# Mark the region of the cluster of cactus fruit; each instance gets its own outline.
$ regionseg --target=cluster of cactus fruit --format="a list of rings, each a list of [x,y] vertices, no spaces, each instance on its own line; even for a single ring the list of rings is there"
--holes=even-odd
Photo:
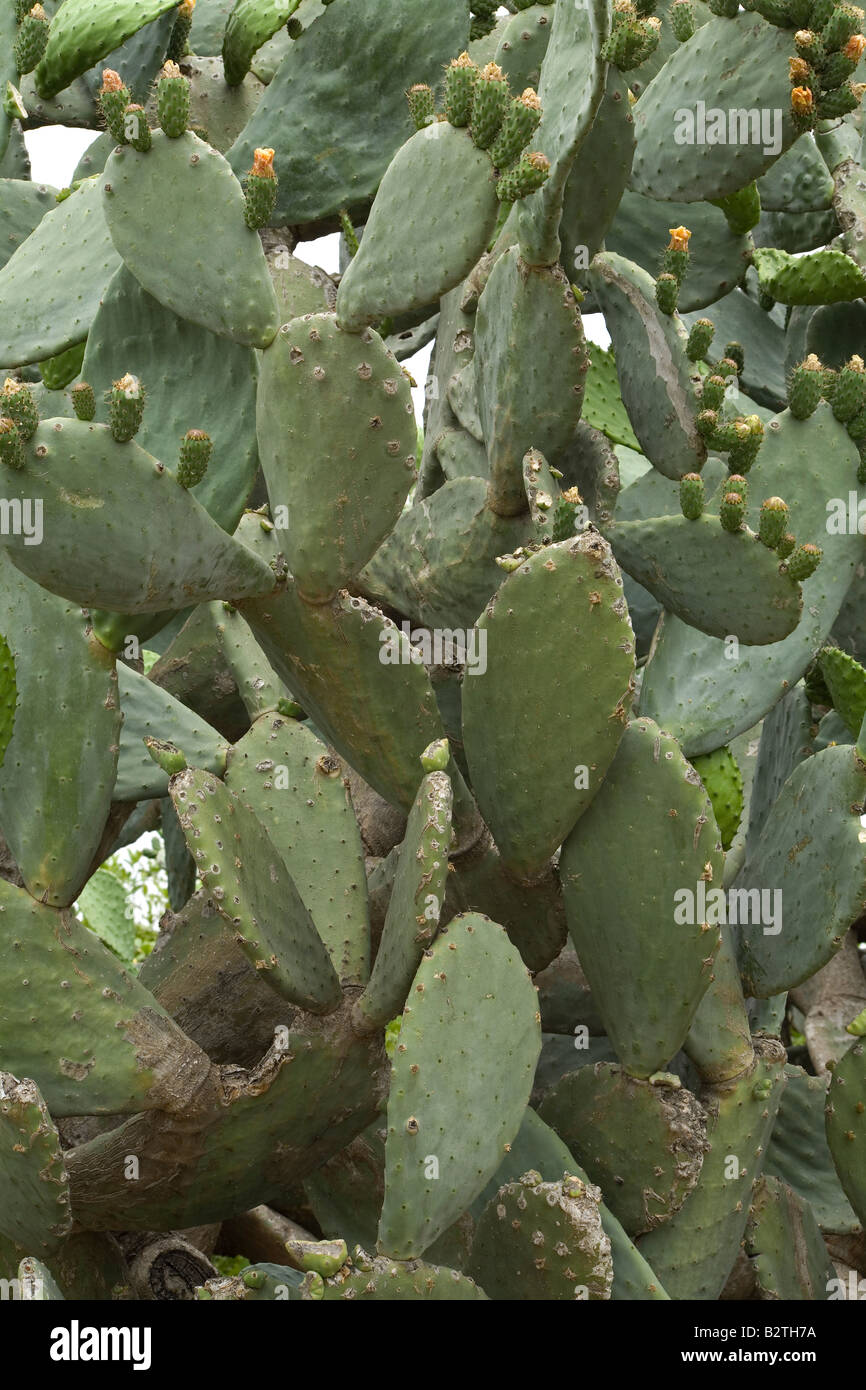
[[[67,0],[1,1],[0,364],[0,1279],[29,1299],[830,1300],[866,1273],[866,986],[859,949],[866,919],[866,505],[866,210],[862,11],[836,0],[511,0]],[[152,952],[136,958],[113,928],[104,861],[154,827],[163,834],[170,903]],[[65,190],[32,181],[24,132],[58,124],[95,135]],[[304,261],[303,241],[341,233],[339,276]],[[419,437],[407,360],[432,347]],[[584,316],[608,332],[610,349],[586,342]]]

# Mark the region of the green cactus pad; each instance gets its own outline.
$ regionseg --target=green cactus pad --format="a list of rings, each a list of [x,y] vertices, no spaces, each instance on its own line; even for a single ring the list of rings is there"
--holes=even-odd
[[[866,1044],[858,1038],[832,1070],[825,1111],[827,1143],[843,1189],[861,1223],[866,1222],[866,1166],[863,1161],[862,1153],[864,1138],[864,1114],[866,1110]]]
[[[88,180],[57,206],[45,214],[0,271],[0,306],[3,312],[4,328],[0,338],[0,360],[9,363],[38,362],[72,347],[87,335],[103,294],[120,263],[109,234],[102,208],[98,180]]]
[[[730,292],[742,281],[747,266],[748,238],[731,232],[723,213],[707,203],[663,202],[626,189],[619,203],[616,214],[605,240],[606,249],[639,265],[651,275],[657,275],[659,267],[659,248],[665,245],[671,226],[686,225],[691,231],[688,272],[680,288],[677,302],[680,313],[702,309]]]
[[[2,768],[6,753],[14,730],[16,706],[18,698],[18,691],[16,679],[15,661],[5,637],[0,634],[0,770]]]
[[[446,773],[439,771],[429,773],[423,778],[409,817],[400,850],[393,886],[374,968],[369,984],[357,1002],[356,1013],[359,1024],[371,1027],[382,1026],[401,1011],[424,953],[437,932],[445,897],[451,824],[452,790]]]
[[[131,963],[135,949],[135,927],[131,907],[127,912],[128,901],[125,887],[121,880],[108,869],[99,868],[80,893],[76,905],[87,926],[122,960]]]
[[[134,441],[117,444],[106,426],[68,419],[43,422],[28,445],[24,469],[7,472],[6,495],[40,500],[44,510],[44,534],[41,545],[28,545],[24,534],[4,537],[6,551],[19,569],[37,582],[86,606],[96,606],[123,613],[157,612],[168,607],[183,608],[198,600],[266,593],[274,586],[274,576],[267,566],[218,527],[195,499]]]
[[[277,304],[258,234],[245,225],[243,192],[224,157],[188,131],[174,140],[156,131],[152,149],[144,154],[122,146],[112,153],[99,180],[105,216],[114,247],[143,289],[183,318],[243,345],[264,348],[271,342],[278,328]],[[201,251],[205,244],[210,252],[206,260]]]
[[[487,1294],[469,1276],[457,1270],[426,1263],[420,1260],[396,1261],[381,1256],[371,1257],[356,1249],[346,1277],[326,1280],[322,1297],[326,1301],[342,1300],[369,1301],[412,1301],[428,1299],[435,1301],[487,1301]]]
[[[610,1242],[603,1229],[599,1207],[601,1194],[598,1188],[567,1172],[558,1182],[543,1182],[538,1172],[528,1172],[517,1182],[505,1184],[491,1200],[480,1220],[474,1237],[470,1269],[474,1277],[485,1285],[489,1298],[554,1301],[595,1301],[610,1298],[613,1273]]]
[[[753,1185],[760,1174],[767,1144],[785,1084],[785,1052],[777,1040],[757,1038],[753,1063],[737,1079],[707,1088],[700,1095],[707,1113],[709,1146],[697,1184],[677,1214],[640,1240],[639,1246],[673,1299],[717,1300],[736,1259],[749,1212],[749,1200]]]
[[[556,1131],[604,1195],[607,1205],[632,1238],[668,1220],[682,1205],[698,1179],[705,1149],[706,1117],[698,1101],[685,1089],[637,1080],[609,1062],[599,1062],[567,1074],[546,1093],[538,1114]]]
[[[590,365],[586,380],[582,416],[589,425],[603,432],[612,441],[640,453],[640,446],[621,398],[614,353],[592,345]]]
[[[443,65],[467,46],[468,10],[450,0],[402,0],[398,7],[390,0],[368,0],[360,10],[340,3],[330,6],[292,43],[250,121],[227,155],[239,178],[251,167],[254,148],[276,146],[275,168],[279,183],[274,225],[296,225],[317,221],[372,200],[390,160],[412,131],[404,94],[410,82],[440,83]],[[292,131],[292,138],[278,141],[274,133]]]
[[[837,249],[825,248],[805,255],[793,256],[784,251],[768,248],[759,248],[754,251],[753,261],[761,288],[781,303],[795,305],[826,304],[859,299],[866,293],[866,275],[847,254]]]
[[[696,407],[690,375],[691,366],[685,354],[686,332],[678,317],[661,314],[655,302],[654,281],[645,270],[622,257],[607,252],[595,258],[588,280],[603,310],[616,354],[616,366],[622,399],[643,452],[664,476],[676,479],[689,472],[700,471],[707,452],[695,426]]]
[[[617,210],[630,195],[625,192],[635,147],[634,124],[626,79],[612,64],[608,69],[604,94],[591,128],[581,145],[565,185],[559,235],[562,250],[560,260],[569,276],[573,267],[581,279],[581,273],[606,241],[613,250],[620,249],[611,242],[617,219]],[[593,188],[593,198],[586,198],[587,187]],[[645,235],[644,242],[652,239]]]
[[[566,275],[558,268],[531,268],[522,261],[517,247],[512,247],[497,260],[478,303],[475,339],[475,373],[480,426],[487,445],[490,474],[490,506],[502,516],[525,511],[526,497],[522,473],[524,455],[534,447],[553,465],[571,440],[580,417],[588,361],[580,313]]]
[[[256,52],[290,19],[300,4],[300,0],[239,0],[229,14],[223,35],[222,52],[226,83],[233,87],[241,84],[249,69]]]
[[[8,1072],[0,1072],[0,1172],[4,1194],[3,1212],[0,1216],[0,1230],[5,1237],[43,1257],[54,1253],[71,1229],[72,1219],[69,1207],[69,1195],[59,1135],[35,1083],[30,1080],[18,1080]]]
[[[113,657],[88,633],[76,607],[49,593],[18,572],[4,556],[0,562],[0,593],[5,641],[13,661],[17,706],[6,682],[6,700],[13,699],[14,722],[0,773],[0,827],[32,896],[56,906],[68,906],[85,882],[102,835],[111,804],[121,720]],[[51,644],[53,680],[46,686],[43,643]],[[33,747],[42,746],[46,756],[34,759]],[[6,702],[4,716],[8,733],[9,707]]]
[[[4,1059],[17,1075],[33,1078],[53,1116],[135,1113],[152,1107],[165,1110],[183,1110],[208,1064],[204,1054],[186,1038],[148,992],[116,957],[68,911],[58,911],[35,902],[26,892],[0,881],[0,942],[5,956],[16,959],[16,977],[8,977],[0,999],[0,1030]]]
[[[330,598],[358,573],[396,522],[415,477],[417,434],[409,384],[401,367],[372,328],[358,335],[342,330],[332,314],[306,315],[283,326],[271,348],[263,355],[257,407],[259,449],[273,515],[288,531],[280,531],[290,569],[302,595],[316,604]]]
[[[100,399],[104,390],[126,369],[139,377],[148,390],[147,408],[136,441],[142,448],[174,470],[181,439],[188,429],[205,429],[215,445],[204,479],[194,488],[194,496],[217,523],[230,533],[237,525],[253,485],[259,462],[255,435],[256,361],[252,348],[228,342],[162,305],[142,288],[126,268],[121,265],[104,293],[88,341],[81,375]]]
[[[845,1233],[858,1231],[859,1221],[842,1189],[828,1148],[824,1113],[829,1077],[808,1076],[801,1068],[788,1066],[788,1079],[767,1152],[764,1172],[781,1180],[804,1200],[822,1228],[828,1232]]]
[[[0,180],[0,206],[3,210],[4,224],[8,229],[8,237],[4,236],[0,254],[0,266],[4,266],[13,254],[38,226],[44,216],[56,208],[56,190],[45,184],[37,184],[21,179],[5,178]]]
[[[854,738],[858,736],[866,711],[866,670],[852,657],[838,648],[828,647],[823,649],[819,655],[820,668],[832,699],[833,706]]]
[[[113,797],[115,801],[134,801],[165,796],[168,786],[168,776],[150,757],[144,743],[146,737],[166,736],[185,752],[190,765],[221,775],[225,768],[228,745],[217,732],[171,694],[124,663],[118,663],[119,699],[123,720]]]
[[[473,789],[507,869],[521,879],[538,874],[593,799],[614,756],[628,716],[632,690],[633,642],[619,573],[605,542],[592,528],[580,536],[529,556],[502,586],[477,624],[487,641],[487,664],[463,682],[463,733]],[[567,678],[568,667],[560,665],[557,679],[551,680],[551,664],[564,649],[581,653],[573,682]],[[530,708],[539,728],[556,729],[556,738],[525,740],[526,712]],[[534,791],[539,778],[546,791],[541,802]],[[523,745],[526,767],[515,753]]]
[[[45,99],[54,97],[101,59],[111,53],[142,28],[177,6],[177,0],[64,0],[53,17],[47,49],[36,71],[35,78],[38,94]]]
[[[541,68],[551,33],[553,13],[548,3],[541,2],[521,5],[519,13],[508,18],[499,36],[494,60],[508,79],[512,91],[519,93],[529,87],[537,91],[540,82]]]
[[[332,964],[301,897],[263,825],[244,801],[209,773],[189,769],[171,778],[169,792],[201,879],[215,900],[219,910],[237,930],[239,945],[272,986],[284,998],[316,1013],[328,1013],[340,1003],[340,986]],[[279,914],[275,920],[273,901],[279,902]],[[240,858],[238,845],[244,848]]]
[[[723,848],[728,851],[740,825],[744,807],[743,779],[735,757],[728,745],[712,752],[697,756],[691,760],[699,774],[712,804],[716,821],[719,827]]]
[[[754,14],[740,13],[734,19],[714,18],[699,28],[694,37],[675,51],[644,92],[636,116],[637,147],[633,164],[631,188],[650,197],[687,202],[730,195],[765,173],[779,155],[793,143],[798,133],[792,122],[787,64],[791,46],[790,35]],[[760,139],[743,142],[742,137],[729,141],[730,111],[741,114],[745,110],[756,114],[782,112],[778,130],[769,130],[770,140]],[[711,135],[715,111],[723,112],[724,143],[711,143],[703,134],[701,111],[706,116],[706,136]],[[685,110],[693,118],[690,126],[679,114]]]
[[[258,816],[291,877],[343,984],[364,984],[369,976],[369,920],[361,838],[344,783],[340,764],[308,727],[272,712],[257,719],[249,732],[229,753],[225,778],[226,786]]]
[[[497,1169],[504,1150],[517,1132],[528,1098],[540,1046],[540,1030],[535,991],[525,967],[501,927],[487,918],[471,914],[455,918],[430,947],[419,967],[404,1011],[400,1039],[392,1063],[386,1154],[386,1190],[379,1231],[379,1248],[403,1259],[422,1252],[466,1208]]]
[[[746,861],[732,888],[750,895],[750,921],[740,925],[740,956],[745,988],[762,999],[792,988],[826,964],[840,947],[847,929],[860,917],[866,897],[866,866],[864,862],[860,816],[866,794],[866,772],[849,744],[827,747],[795,768],[765,820],[759,837],[747,845]],[[771,893],[772,921],[756,920],[754,908],[762,889]]]
[[[764,1175],[759,1181],[753,1194],[744,1241],[745,1251],[752,1261],[761,1298],[771,1300],[826,1301],[837,1276],[820,1228],[811,1209],[805,1201],[777,1178]]]
[[[395,154],[378,189],[357,256],[353,258],[341,282],[337,300],[337,315],[340,326],[354,332],[385,317],[413,312],[435,303],[465,278],[484,251],[495,226],[498,207],[493,168],[486,152],[477,149],[466,131],[438,121],[417,132]],[[405,218],[408,197],[411,218]]]
[[[746,520],[753,530],[758,527],[761,501],[768,496],[784,496],[790,507],[792,523],[803,538],[820,537],[825,558],[813,576],[803,583],[804,617],[794,632],[781,643],[739,650],[738,660],[730,659],[731,644],[699,633],[672,616],[666,616],[644,675],[640,709],[679,739],[687,756],[711,751],[757,723],[784,691],[797,683],[832,626],[862,555],[862,537],[858,534],[828,532],[827,498],[847,499],[857,467],[856,448],[825,403],[807,421],[796,421],[787,411],[769,422],[758,458],[749,475],[750,491]]]
[[[719,930],[704,923],[698,902],[701,889],[722,885],[723,854],[711,805],[698,776],[673,739],[643,717],[629,724],[597,797],[563,846],[560,869],[570,932],[607,1031],[625,1068],[642,1079],[665,1067],[682,1044],[694,1014],[708,986],[720,938]],[[623,843],[628,843],[636,872],[625,878],[615,870]],[[617,963],[625,953],[633,964],[626,980]],[[691,905],[679,896],[681,892],[691,893]]]
[[[721,639],[733,633],[742,643],[764,645],[781,641],[796,628],[803,608],[800,586],[779,570],[778,557],[746,530],[726,531],[717,517],[706,514],[693,521],[683,516],[617,523],[607,531],[620,565],[668,610],[693,627]]]

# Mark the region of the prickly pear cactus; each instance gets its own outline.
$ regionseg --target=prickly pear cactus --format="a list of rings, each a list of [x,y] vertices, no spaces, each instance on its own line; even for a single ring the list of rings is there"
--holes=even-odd
[[[507,0],[44,0],[1,0],[0,212],[0,1173],[0,1286],[31,1299],[669,1301],[839,1298],[831,1257],[866,1274],[865,985],[860,952],[866,918],[866,237],[863,10],[835,0]],[[162,834],[170,893],[156,938],[144,945],[115,865],[144,834]],[[63,190],[31,180],[29,133],[72,124],[92,142]],[[311,265],[330,236],[331,274]]]

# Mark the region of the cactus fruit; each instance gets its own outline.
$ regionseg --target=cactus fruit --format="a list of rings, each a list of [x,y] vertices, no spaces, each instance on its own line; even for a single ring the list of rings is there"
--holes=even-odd
[[[831,1255],[863,1270],[866,992],[857,950],[866,901],[866,636],[862,622],[866,468],[864,13],[838,0],[398,0],[10,0],[1,7],[0,548],[0,1294],[42,1301],[749,1301],[756,1332],[764,1303],[837,1298]],[[96,138],[61,191],[32,180],[23,137],[70,127]],[[422,420],[416,353],[431,350]],[[158,900],[159,928],[139,919]]]

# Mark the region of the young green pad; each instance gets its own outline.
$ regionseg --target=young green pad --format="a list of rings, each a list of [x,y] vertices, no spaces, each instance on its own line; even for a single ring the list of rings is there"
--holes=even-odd
[[[737,1257],[749,1212],[749,1199],[755,1180],[760,1176],[767,1145],[785,1085],[785,1051],[777,1039],[755,1038],[755,1059],[737,1078],[705,1089],[700,1096],[708,1115],[708,1148],[697,1184],[681,1208],[672,1218],[641,1239],[639,1246],[673,1299],[707,1301],[718,1299]]]
[[[695,425],[696,409],[690,368],[685,352],[687,334],[677,315],[663,315],[657,307],[653,279],[644,269],[616,254],[607,252],[595,257],[588,279],[604,313],[616,354],[616,367],[622,399],[643,452],[664,476],[677,479],[689,472],[700,471],[707,452]]]
[[[501,927],[477,913],[456,917],[424,954],[403,1012],[401,1033],[392,1061],[386,1152],[386,1189],[379,1230],[379,1250],[405,1260],[422,1253],[470,1203],[497,1169],[503,1153],[517,1131],[527,1103],[541,1040],[535,991],[525,967]]]
[[[467,130],[453,127],[447,122],[436,122],[416,132],[395,154],[380,184],[359,248],[342,278],[337,299],[337,317],[342,327],[354,332],[385,317],[416,311],[436,302],[466,277],[485,249],[495,227],[499,205],[496,195],[494,170],[487,152],[476,148]]]
[[[526,510],[526,494],[522,473],[524,455],[534,447],[553,465],[572,438],[579,420],[588,363],[581,317],[567,277],[559,267],[534,268],[523,262],[516,246],[505,252],[496,262],[477,306],[474,364],[480,425],[487,446],[490,474],[490,505],[500,515],[512,515]]]
[[[801,586],[780,570],[778,557],[745,528],[733,534],[722,527],[717,516],[705,514],[695,521],[680,515],[617,523],[606,531],[620,566],[645,588],[668,610],[693,627],[721,639],[733,634],[744,644],[764,645],[781,641],[797,627],[802,611]]]
[[[101,59],[111,53],[145,26],[176,7],[178,0],[64,0],[52,18],[47,48],[36,70],[35,78],[38,95],[45,99],[54,97]]]
[[[42,1257],[53,1253],[68,1234],[72,1225],[67,1184],[59,1135],[36,1085],[32,1080],[18,1080],[8,1072],[0,1072],[0,1175],[4,1196],[0,1225],[3,1235]]]
[[[228,745],[219,733],[188,707],[150,679],[138,673],[123,661],[118,666],[119,701],[123,716],[116,779],[112,795],[115,801],[135,801],[166,796],[169,776],[150,756],[144,742],[145,738],[161,738],[174,744],[185,753],[189,764],[221,776],[225,768]]]
[[[866,275],[847,254],[837,249],[823,248],[801,256],[795,256],[774,248],[759,247],[753,252],[753,261],[760,287],[780,303],[794,305],[823,305],[862,298],[866,290]]]
[[[603,1229],[600,1211],[601,1193],[599,1188],[568,1172],[555,1182],[542,1182],[538,1172],[527,1172],[519,1181],[505,1184],[490,1201],[476,1228],[469,1270],[493,1300],[596,1301],[610,1298],[613,1275],[610,1241]]]
[[[79,915],[83,917],[87,926],[122,960],[131,962],[135,952],[135,925],[131,910],[127,911],[128,900],[125,887],[121,880],[107,868],[100,867],[91,877],[78,897],[76,904]]]
[[[276,147],[275,168],[279,183],[272,224],[293,226],[321,220],[371,201],[393,155],[411,132],[404,91],[412,83],[439,84],[447,61],[467,47],[468,9],[450,0],[366,0],[362,7],[341,3],[329,4],[291,45],[248,124],[227,155],[239,178],[250,168],[255,147]],[[292,132],[290,139],[277,140],[275,132]]]
[[[835,1278],[835,1270],[815,1216],[807,1203],[777,1178],[764,1175],[759,1181],[753,1194],[744,1242],[746,1252],[753,1262],[761,1298],[769,1300],[825,1301]]]
[[[333,314],[306,315],[283,326],[262,360],[257,403],[258,444],[273,516],[284,528],[279,533],[293,578],[304,598],[316,604],[327,600],[358,574],[398,519],[415,476],[417,433],[409,383],[403,370],[372,328],[356,335],[340,328]]]
[[[234,531],[253,486],[258,466],[255,426],[257,367],[254,349],[226,341],[164,306],[143,289],[124,265],[120,267],[105,291],[89,335],[80,377],[91,385],[98,401],[98,418],[103,419],[102,394],[126,370],[137,376],[147,388],[147,404],[136,442],[176,473],[180,440],[189,429],[205,429],[215,445],[205,476],[192,493],[213,519],[228,532]]]
[[[78,343],[88,333],[102,296],[121,261],[111,242],[102,207],[99,180],[89,180],[45,214],[0,271],[0,308],[4,325],[0,333],[0,360],[7,363],[39,362]]]
[[[128,146],[119,147],[110,155],[100,180],[105,216],[114,247],[142,288],[181,317],[243,345],[264,348],[272,341],[279,325],[276,299],[259,236],[244,223],[244,193],[225,158],[188,130],[174,140],[157,131],[150,151],[140,154]]]
[[[87,631],[78,609],[25,578],[4,555],[0,560],[0,606],[4,636],[14,664],[17,695],[13,727],[0,774],[0,828],[28,889],[36,897],[55,906],[69,906],[86,880],[109,813],[122,717],[113,658]],[[51,650],[51,682],[45,680],[45,652]]]
[[[770,25],[757,14],[740,12],[734,19],[714,17],[674,52],[644,92],[636,112],[637,148],[632,169],[631,188],[654,198],[688,202],[724,196],[736,192],[767,171],[777,157],[794,142],[798,133],[792,120],[787,61],[791,50],[791,33]],[[763,113],[773,118],[772,139],[751,139]],[[742,122],[745,115],[748,138],[743,139]]]
[[[42,422],[27,447],[24,468],[6,471],[4,482],[6,496],[40,501],[44,515],[42,543],[28,545],[26,535],[4,536],[6,552],[19,569],[45,587],[83,605],[127,613],[149,613],[215,598],[229,599],[270,592],[275,582],[270,568],[220,528],[188,491],[181,487],[167,470],[133,441],[117,443],[107,426],[60,418]]]
[[[603,1193],[606,1203],[631,1238],[662,1224],[681,1207],[698,1179],[705,1151],[706,1115],[694,1096],[681,1086],[637,1080],[612,1063],[600,1062],[567,1074],[547,1092],[539,1109],[540,1117],[552,1126]]]
[[[255,813],[223,783],[206,772],[189,769],[172,777],[168,789],[204,886],[209,890],[222,914],[236,927],[241,947],[280,996],[315,1013],[328,1013],[338,1006],[341,996],[340,985],[327,952],[289,872]]]
[[[852,657],[838,648],[828,647],[818,654],[821,671],[833,701],[833,706],[854,738],[858,737],[866,710],[866,670]]]
[[[866,877],[860,817],[866,795],[866,770],[849,744],[827,747],[795,768],[765,820],[759,838],[747,845],[746,861],[733,886],[738,910],[747,918],[739,924],[741,967],[746,991],[762,999],[793,988],[826,964],[840,947],[848,928],[860,917],[866,897]],[[767,921],[764,905],[768,897],[772,907]]]
[[[724,858],[711,805],[698,776],[674,740],[650,720],[642,718],[629,723],[600,791],[563,846],[560,869],[569,930],[608,1033],[626,1070],[642,1079],[665,1067],[681,1046],[709,982],[720,938],[718,928],[708,926],[699,907],[700,890],[720,885]],[[625,877],[619,870],[622,843],[629,844],[633,871]],[[626,957],[632,964],[625,978],[621,963]]]
[[[814,574],[803,583],[803,619],[784,642],[738,650],[737,660],[731,660],[732,644],[696,631],[672,615],[665,615],[644,674],[640,709],[679,739],[687,756],[713,750],[755,725],[785,691],[796,684],[826,639],[861,560],[863,540],[861,534],[828,529],[827,498],[847,499],[857,468],[857,452],[844,427],[834,419],[829,405],[823,403],[807,421],[797,421],[787,411],[768,422],[761,449],[750,474],[746,523],[756,530],[763,498],[782,495],[790,506],[792,523],[802,538],[819,537],[825,557]]]
[[[299,5],[300,0],[238,0],[231,12],[226,23],[222,45],[222,55],[225,71],[225,82],[231,86],[238,86],[249,71],[254,54],[289,20]]]
[[[16,975],[6,975],[0,992],[0,1024],[4,1061],[19,1076],[34,1079],[52,1116],[136,1113],[149,1108],[183,1112],[210,1067],[206,1057],[179,1029],[124,964],[68,912],[44,906],[13,885],[0,880],[0,944],[5,958],[16,960]]]
[[[613,759],[626,722],[632,694],[634,647],[620,576],[608,546],[592,527],[579,536],[532,554],[506,579],[477,624],[487,643],[486,670],[477,669],[463,685],[463,734],[474,793],[507,869],[519,878],[529,879],[543,871],[549,859],[594,798]],[[526,737],[528,710],[532,727],[551,730],[550,738]],[[566,664],[559,658],[568,650],[575,658]],[[546,789],[542,799],[535,793],[539,784]]]
[[[362,840],[338,762],[307,726],[272,711],[257,718],[249,732],[229,753],[225,780],[227,787],[255,812],[291,877],[343,984],[363,985],[369,977],[369,917]]]
[[[411,811],[399,853],[398,863],[374,969],[368,985],[356,1004],[355,1017],[361,1027],[382,1027],[402,1009],[424,952],[437,933],[444,900],[449,863],[448,854],[451,831],[452,789],[446,772],[434,771],[424,776]]]
[[[825,1111],[827,1142],[843,1189],[861,1223],[866,1222],[866,1166],[863,1161],[864,1119],[866,1112],[866,1046],[859,1037],[836,1065],[832,1072]]]

